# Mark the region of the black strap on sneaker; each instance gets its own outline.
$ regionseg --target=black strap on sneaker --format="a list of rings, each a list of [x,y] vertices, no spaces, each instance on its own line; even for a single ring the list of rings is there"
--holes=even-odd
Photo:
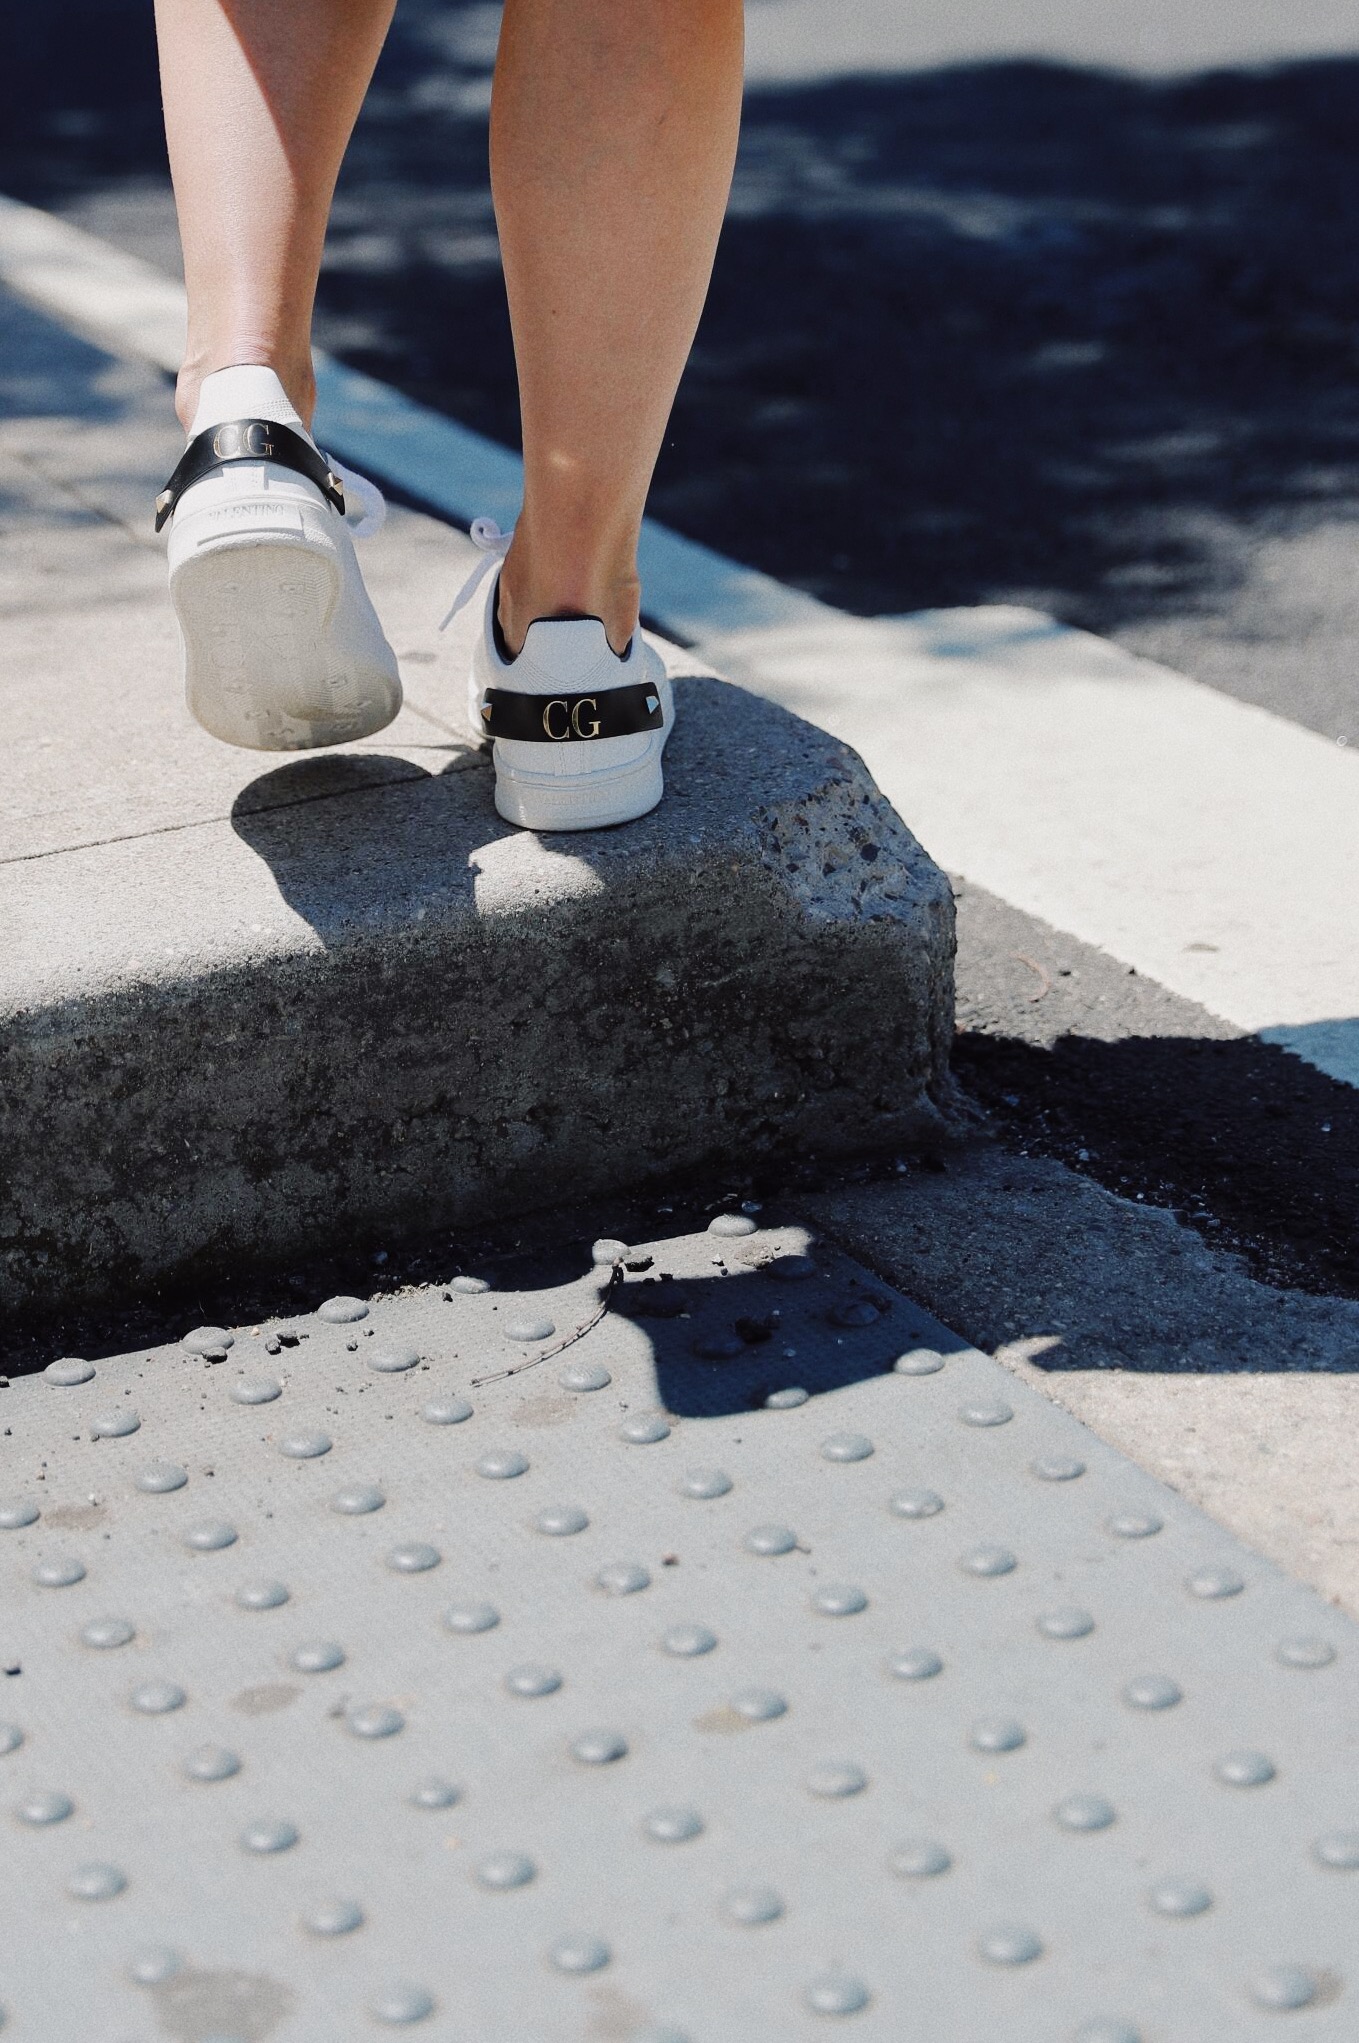
[[[520,742],[541,743],[583,742],[629,735],[662,728],[664,719],[659,693],[654,684],[637,682],[593,693],[538,695],[495,689],[485,691],[480,715],[486,735]]]
[[[155,502],[155,529],[159,534],[184,492],[216,470],[233,462],[267,460],[294,471],[314,484],[342,517],[346,509],[342,484],[323,456],[303,436],[286,425],[262,419],[246,418],[222,423],[195,436]]]

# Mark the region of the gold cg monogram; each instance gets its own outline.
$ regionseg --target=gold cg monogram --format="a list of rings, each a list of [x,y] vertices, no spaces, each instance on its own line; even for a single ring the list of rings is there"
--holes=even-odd
[[[554,741],[565,741],[573,735],[580,740],[598,737],[601,728],[596,697],[581,697],[576,699],[554,698],[545,703],[542,715],[543,728],[547,737]],[[587,711],[594,713],[589,722],[582,723],[582,714]]]
[[[212,444],[213,454],[219,462],[251,458],[264,459],[273,457],[274,447],[266,421],[253,420],[242,422],[232,422],[221,425],[214,434]]]

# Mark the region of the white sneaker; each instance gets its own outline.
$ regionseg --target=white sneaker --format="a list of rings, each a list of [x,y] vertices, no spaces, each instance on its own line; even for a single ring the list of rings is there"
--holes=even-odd
[[[386,510],[377,488],[320,455],[273,371],[248,365],[219,371],[206,379],[184,459],[157,500],[157,530],[169,521],[169,581],[182,638],[185,691],[190,712],[213,736],[242,747],[284,752],[333,745],[369,736],[392,721],[403,700],[397,664],[366,591],[351,540],[378,527]]]
[[[662,756],[675,719],[673,689],[660,657],[637,631],[622,657],[613,652],[600,619],[535,620],[514,660],[502,656],[495,631],[498,572],[490,583],[483,624],[475,646],[469,692],[469,719],[475,731],[493,740],[496,809],[504,820],[534,831],[567,831],[606,827],[636,819],[658,806],[664,791]],[[478,520],[472,535],[489,555],[503,554],[509,540],[490,521]],[[450,611],[450,617],[463,605],[492,561],[481,565]]]

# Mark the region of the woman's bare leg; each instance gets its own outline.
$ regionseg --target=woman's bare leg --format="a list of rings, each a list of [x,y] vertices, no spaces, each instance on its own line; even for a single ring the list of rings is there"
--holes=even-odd
[[[232,365],[257,364],[274,368],[298,412],[309,422],[315,402],[310,340],[313,301],[327,219],[340,163],[391,19],[395,0],[155,0],[168,145],[180,224],[189,302],[188,348],[177,391],[177,410],[187,429],[205,375]]]
[[[636,546],[647,489],[706,292],[735,155],[742,83],[742,0],[507,0],[496,72],[491,125],[492,177],[518,365],[526,472],[523,509],[500,585],[500,623],[509,651],[516,652],[534,618],[584,614],[600,617],[615,651],[622,651],[638,622]]]
[[[507,0],[492,116],[492,170],[520,379],[526,470],[524,508],[501,583],[501,624],[512,651],[535,616],[599,615],[616,650],[624,647],[638,620],[636,544],[647,487],[707,287],[736,147],[742,72],[742,0]],[[167,132],[181,226],[190,309],[189,343],[176,401],[187,426],[204,375],[243,362],[274,367],[298,411],[309,421],[314,399],[309,329],[322,244],[338,168],[392,15],[394,0],[156,0]]]

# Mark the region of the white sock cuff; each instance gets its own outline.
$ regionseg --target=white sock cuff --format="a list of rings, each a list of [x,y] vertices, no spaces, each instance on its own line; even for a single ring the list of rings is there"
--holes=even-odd
[[[310,440],[311,435],[287,395],[275,370],[259,365],[237,365],[211,373],[203,382],[189,437],[193,437],[226,421],[243,418],[260,418],[291,427]]]

